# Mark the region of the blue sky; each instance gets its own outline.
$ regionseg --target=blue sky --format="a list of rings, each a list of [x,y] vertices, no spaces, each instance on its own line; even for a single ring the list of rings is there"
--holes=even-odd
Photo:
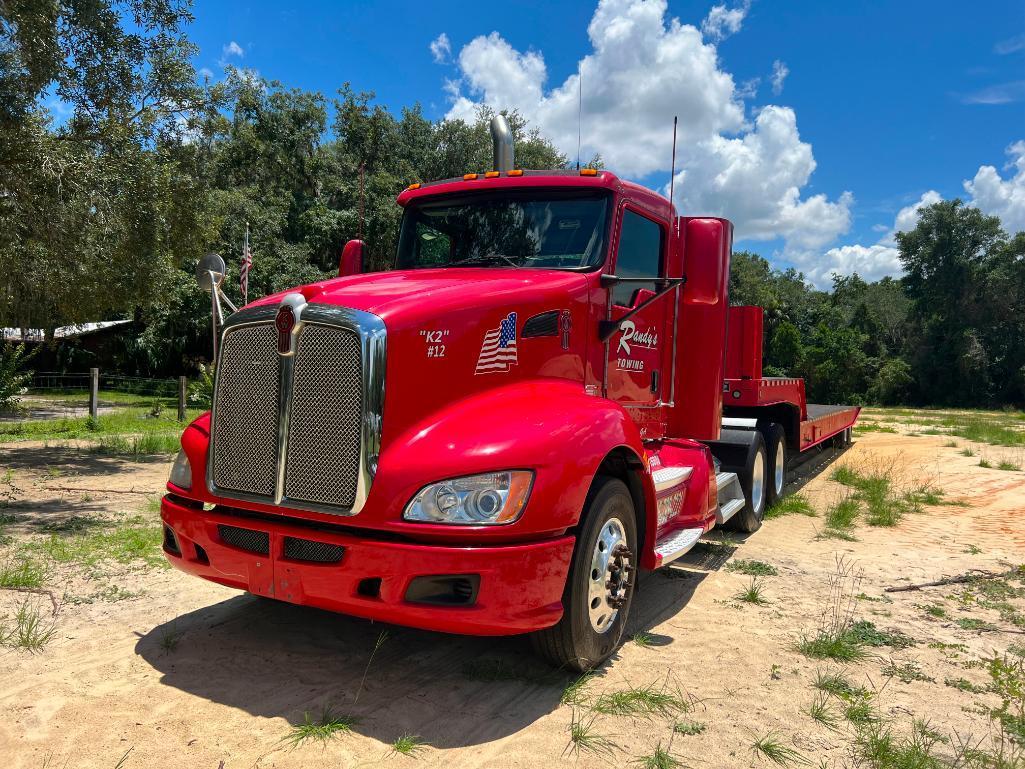
[[[1020,2],[891,2],[653,2],[607,0],[603,3],[553,0],[500,4],[446,2],[341,4],[328,2],[227,4],[198,0],[190,36],[202,49],[195,64],[220,77],[225,63],[254,69],[266,78],[331,95],[344,82],[377,93],[378,100],[394,110],[419,101],[430,118],[465,115],[481,102],[517,108],[573,155],[576,132],[575,77],[584,59],[585,142],[604,155],[610,168],[657,188],[667,183],[672,114],[680,114],[683,171],[676,203],[688,213],[715,213],[735,218],[741,243],[783,265],[796,265],[822,285],[831,271],[858,271],[871,277],[899,272],[891,236],[894,226],[913,226],[915,204],[958,196],[1002,217],[1011,230],[1025,228],[1025,143],[1025,93],[1025,6]]]

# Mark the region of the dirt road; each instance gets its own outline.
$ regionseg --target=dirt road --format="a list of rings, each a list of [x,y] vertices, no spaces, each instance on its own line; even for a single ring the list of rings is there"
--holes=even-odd
[[[674,568],[646,576],[634,606],[631,631],[644,643],[627,642],[615,660],[583,687],[574,704],[563,703],[568,678],[534,661],[525,640],[464,638],[378,625],[309,609],[260,600],[168,570],[134,563],[59,566],[47,579],[56,594],[65,594],[53,639],[41,652],[0,651],[0,753],[5,767],[345,767],[378,765],[415,766],[417,760],[391,751],[394,740],[416,734],[429,745],[417,756],[421,765],[456,767],[625,766],[661,746],[690,766],[729,767],[765,764],[751,744],[769,733],[816,764],[842,766],[854,740],[853,726],[841,717],[833,730],[808,716],[816,673],[844,669],[850,681],[871,691],[872,706],[900,732],[922,718],[938,733],[987,738],[993,725],[984,710],[999,705],[977,661],[1025,641],[1013,617],[964,596],[958,586],[887,594],[883,588],[981,569],[1002,572],[1025,561],[1025,473],[983,468],[942,437],[869,433],[800,490],[821,515],[774,518],[748,540],[704,545],[707,563],[739,559],[763,561],[778,572],[761,579],[763,606],[734,599],[752,578],[720,567],[704,572]],[[168,462],[139,463],[80,455],[72,450],[20,445],[0,447],[0,469],[11,468],[5,487],[8,543],[0,547],[0,560],[47,531],[76,531],[72,518],[94,521],[157,515],[145,494],[159,494]],[[908,488],[927,481],[958,505],[929,506],[890,529],[857,525],[853,541],[816,538],[823,530],[822,512],[847,492],[828,476],[840,464],[860,468],[875,463],[889,467]],[[854,603],[856,618],[870,621],[881,631],[898,630],[916,641],[909,648],[872,647],[868,659],[847,665],[809,659],[795,648],[802,635],[813,635],[830,603],[830,580],[840,556],[863,573]],[[598,695],[653,684],[684,695],[688,712],[628,716],[596,712]],[[316,722],[325,709],[357,720],[350,732],[293,747],[285,740],[307,712]],[[611,743],[603,750],[572,750],[569,727],[575,717]],[[27,594],[0,590],[0,614],[13,615]],[[1025,602],[1016,593],[1006,599],[1020,612]]]

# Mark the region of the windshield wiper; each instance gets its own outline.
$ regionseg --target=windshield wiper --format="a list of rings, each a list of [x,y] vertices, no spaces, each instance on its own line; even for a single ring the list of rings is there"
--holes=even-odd
[[[486,264],[498,261],[503,261],[514,267],[518,268],[522,267],[510,257],[504,254],[490,253],[485,255],[476,255],[440,265],[440,267],[455,266],[466,265],[476,263]]]

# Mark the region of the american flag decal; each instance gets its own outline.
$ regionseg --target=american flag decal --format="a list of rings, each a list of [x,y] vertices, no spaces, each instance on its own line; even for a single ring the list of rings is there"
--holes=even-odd
[[[517,316],[516,312],[510,312],[506,318],[501,321],[499,327],[488,331],[485,335],[476,367],[475,374],[502,372],[508,372],[512,366],[517,364],[517,337],[516,326]]]

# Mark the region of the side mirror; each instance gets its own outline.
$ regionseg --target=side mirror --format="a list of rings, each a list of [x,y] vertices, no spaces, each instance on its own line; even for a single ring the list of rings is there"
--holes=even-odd
[[[208,253],[199,260],[196,267],[196,279],[202,289],[208,292],[211,292],[220,287],[226,272],[226,266],[224,261],[217,253]]]
[[[365,247],[365,243],[361,240],[354,239],[347,242],[342,251],[339,261],[339,269],[338,273],[339,277],[343,277],[362,273],[363,269],[363,259]]]

